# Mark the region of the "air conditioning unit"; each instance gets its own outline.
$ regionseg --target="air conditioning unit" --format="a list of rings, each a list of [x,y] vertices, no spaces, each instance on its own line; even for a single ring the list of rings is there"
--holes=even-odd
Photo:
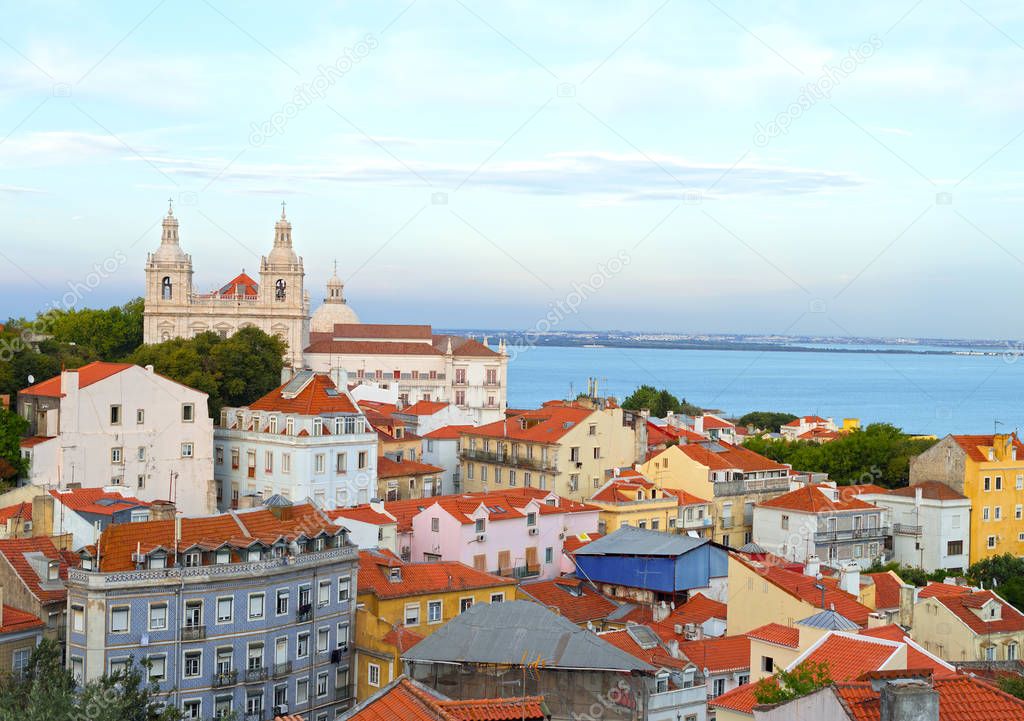
[[[286,704],[273,706],[273,714],[275,717],[280,716],[286,716],[289,710]]]
[[[538,529],[535,527],[529,529],[529,535],[535,536],[538,535]]]
[[[564,540],[565,538],[565,534],[564,532],[559,534],[559,540]]]
[[[133,563],[140,564],[145,563],[146,559],[145,554],[140,553],[132,553],[131,560],[132,558]]]
[[[486,534],[480,533],[482,534],[477,534],[476,539],[478,542],[482,542],[486,540]]]

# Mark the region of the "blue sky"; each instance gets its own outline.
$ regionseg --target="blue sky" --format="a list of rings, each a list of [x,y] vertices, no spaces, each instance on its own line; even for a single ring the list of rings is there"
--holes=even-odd
[[[200,0],[154,2],[7,2],[0,32],[0,257],[0,316],[33,314],[88,278],[96,263],[115,266],[80,303],[102,307],[142,293],[144,255],[159,243],[159,220],[172,196],[199,290],[212,290],[268,252],[280,201],[285,200],[315,304],[335,258],[350,301],[365,321],[531,329],[558,302],[579,306],[555,327],[965,337],[1018,337],[1013,319],[1021,300],[1021,154],[1024,149],[1024,7],[1019,2],[939,0],[851,3],[662,0],[636,3],[446,0],[274,4]]]

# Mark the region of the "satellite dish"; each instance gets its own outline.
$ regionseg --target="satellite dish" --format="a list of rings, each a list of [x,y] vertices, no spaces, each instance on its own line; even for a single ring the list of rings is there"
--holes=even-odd
[[[33,374],[29,374],[27,378],[27,380],[30,385],[35,383],[35,379]]]

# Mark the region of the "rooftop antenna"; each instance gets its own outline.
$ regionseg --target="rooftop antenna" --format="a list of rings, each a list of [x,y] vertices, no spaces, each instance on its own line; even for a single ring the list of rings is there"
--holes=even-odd
[[[998,433],[998,427],[1004,424],[1003,423],[1003,422],[999,420],[993,420],[994,435]]]

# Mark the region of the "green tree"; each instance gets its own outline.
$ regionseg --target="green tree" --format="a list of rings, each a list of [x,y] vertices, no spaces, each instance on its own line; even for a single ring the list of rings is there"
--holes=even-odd
[[[761,679],[754,688],[754,694],[756,701],[760,704],[777,704],[805,696],[832,683],[832,679],[828,662],[817,663],[809,661],[805,661],[791,671],[779,671],[773,676]]]
[[[657,389],[650,385],[640,385],[622,404],[623,408],[631,410],[649,409],[653,417],[664,417],[668,412],[683,413],[690,415],[698,415],[703,412],[699,407],[687,402],[685,398],[680,400],[666,389]]]
[[[743,415],[737,420],[737,425],[746,427],[751,425],[755,428],[773,432],[779,432],[781,426],[797,418],[797,416],[789,413],[781,412],[759,411],[754,411]]]
[[[144,301],[140,296],[123,305],[105,309],[74,309],[66,311],[53,311],[47,315],[50,328],[49,333],[54,341],[84,347],[100,359],[110,361],[123,360],[143,343],[143,315]]]
[[[971,565],[967,570],[965,575],[970,582],[981,587],[994,590],[1009,603],[1019,610],[1024,610],[1024,560],[1007,552],[1006,554],[994,556],[983,559]]]
[[[1024,677],[1017,675],[1003,676],[997,679],[997,685],[1001,690],[1018,698],[1024,699]]]
[[[16,478],[26,476],[28,469],[27,461],[22,458],[20,448],[20,440],[29,431],[29,422],[13,411],[0,408],[0,481],[5,480],[5,462],[9,467],[8,471],[12,471],[10,478]]]

